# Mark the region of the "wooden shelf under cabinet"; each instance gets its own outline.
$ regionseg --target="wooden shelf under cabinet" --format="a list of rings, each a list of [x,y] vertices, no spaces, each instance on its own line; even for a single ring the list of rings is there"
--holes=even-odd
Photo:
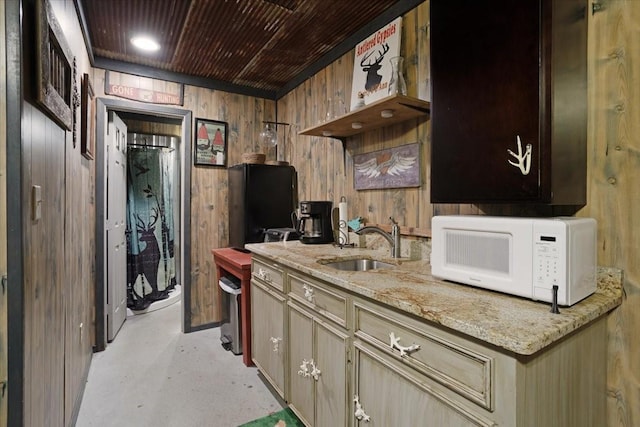
[[[357,134],[382,127],[391,125],[419,117],[428,115],[430,110],[430,103],[419,99],[402,95],[393,95],[350,112],[340,117],[303,130],[298,134],[303,135],[322,136],[342,139]],[[382,111],[389,110],[393,116],[386,118],[382,117]],[[354,123],[360,123],[362,127],[356,128],[352,127]]]

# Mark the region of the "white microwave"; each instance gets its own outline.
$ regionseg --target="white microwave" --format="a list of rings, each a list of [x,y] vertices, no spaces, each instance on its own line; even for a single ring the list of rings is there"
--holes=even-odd
[[[553,302],[553,285],[557,285],[557,304],[565,306],[573,305],[596,291],[596,244],[597,228],[595,219],[570,217],[540,218],[497,217],[477,215],[462,216],[436,216],[432,218],[432,246],[431,259],[432,275],[438,278],[541,301]]]

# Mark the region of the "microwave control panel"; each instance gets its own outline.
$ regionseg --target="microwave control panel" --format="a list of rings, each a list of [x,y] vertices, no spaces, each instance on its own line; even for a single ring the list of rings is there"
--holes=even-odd
[[[551,290],[554,285],[558,285],[561,290],[565,276],[566,230],[563,223],[544,222],[546,223],[535,226],[533,236],[534,241],[533,254],[533,270],[534,292],[535,294],[535,288],[539,288]]]
[[[560,279],[560,264],[559,248],[556,240],[546,240],[547,239],[555,239],[555,237],[549,236],[540,236],[545,240],[541,240],[535,243],[534,250],[534,275],[535,285],[551,289],[553,285],[559,285]]]

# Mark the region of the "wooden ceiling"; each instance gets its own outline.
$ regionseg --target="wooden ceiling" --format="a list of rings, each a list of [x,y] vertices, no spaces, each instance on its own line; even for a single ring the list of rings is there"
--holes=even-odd
[[[190,77],[220,84],[226,84],[237,92],[254,91],[259,94],[277,94],[291,89],[318,69],[336,59],[379,28],[419,4],[417,0],[126,0],[76,0],[95,65],[104,68],[126,71],[128,66],[134,74],[159,76],[151,70],[163,70],[173,76]],[[143,54],[130,44],[130,38],[141,33],[153,36],[160,42],[161,50],[153,54]]]

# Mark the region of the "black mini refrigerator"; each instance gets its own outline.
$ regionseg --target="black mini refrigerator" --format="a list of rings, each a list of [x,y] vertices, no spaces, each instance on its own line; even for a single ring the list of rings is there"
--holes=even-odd
[[[292,215],[297,205],[297,175],[294,167],[285,165],[248,164],[244,163],[228,167],[229,245],[229,247],[243,248],[245,244],[265,241],[265,234],[267,229],[293,227]]]

